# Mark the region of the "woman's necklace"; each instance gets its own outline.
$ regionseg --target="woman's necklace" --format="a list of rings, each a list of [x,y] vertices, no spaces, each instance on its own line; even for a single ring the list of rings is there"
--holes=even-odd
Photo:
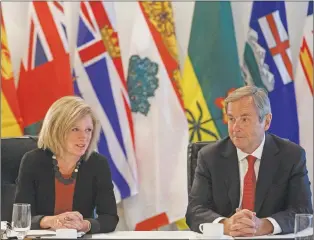
[[[78,160],[75,167],[70,177],[71,178],[64,178],[61,173],[59,169],[58,163],[55,155],[52,156],[53,160],[54,169],[55,173],[55,176],[59,182],[60,182],[66,185],[72,184],[74,181],[76,179],[79,168],[82,161],[82,159]]]

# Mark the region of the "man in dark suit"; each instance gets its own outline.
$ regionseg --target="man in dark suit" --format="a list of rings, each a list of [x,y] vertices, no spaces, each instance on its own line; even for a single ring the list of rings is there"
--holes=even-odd
[[[201,149],[198,156],[198,163],[189,199],[189,203],[186,215],[187,223],[192,231],[199,231],[200,223],[224,223],[224,233],[233,236],[247,236],[273,234],[284,234],[293,232],[295,213],[313,213],[309,178],[307,174],[305,151],[299,146],[287,140],[265,132],[269,129],[272,117],[270,103],[267,94],[263,89],[252,86],[245,86],[234,91],[225,100],[226,111],[228,118],[228,127],[229,137],[222,139],[211,145],[206,146]]]

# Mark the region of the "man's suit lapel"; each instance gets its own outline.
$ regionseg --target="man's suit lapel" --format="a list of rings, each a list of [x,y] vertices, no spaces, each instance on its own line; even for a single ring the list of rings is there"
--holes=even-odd
[[[275,156],[278,152],[279,150],[275,142],[274,141],[272,136],[266,133],[265,139],[265,143],[262,155],[256,186],[255,201],[255,212],[258,214],[259,211],[265,198],[269,188],[272,183],[273,177],[276,172],[279,165],[279,159]]]
[[[231,141],[232,140],[228,139],[226,146],[222,154],[225,158],[225,166],[227,171],[225,176],[225,183],[228,190],[228,196],[230,200],[232,206],[232,210],[234,210],[239,207],[240,195],[240,183],[239,168],[238,163],[237,152],[235,147]]]

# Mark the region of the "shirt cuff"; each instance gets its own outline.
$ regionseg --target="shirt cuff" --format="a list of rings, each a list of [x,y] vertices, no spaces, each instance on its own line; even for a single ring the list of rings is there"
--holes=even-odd
[[[225,217],[219,217],[215,219],[212,223],[218,223],[223,219],[225,219]]]
[[[270,217],[266,218],[268,220],[272,223],[274,230],[272,234],[274,235],[277,234],[281,233],[282,231],[281,227],[279,225],[276,220]]]

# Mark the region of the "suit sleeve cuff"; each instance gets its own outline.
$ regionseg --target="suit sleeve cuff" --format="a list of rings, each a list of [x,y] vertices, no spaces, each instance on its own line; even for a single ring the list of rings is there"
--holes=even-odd
[[[100,225],[98,220],[96,219],[88,218],[84,218],[84,220],[88,220],[89,221],[91,225],[90,224],[90,228],[89,232],[86,232],[90,234],[99,233],[100,229]]]
[[[282,232],[282,230],[277,221],[274,219],[270,217],[266,218],[268,220],[272,223],[274,230],[272,234],[274,234],[272,235],[278,234]]]
[[[41,229],[40,224],[41,221],[43,217],[46,217],[43,215],[35,215],[37,216],[33,216],[31,219],[31,229],[33,230],[37,230]]]
[[[212,223],[218,223],[222,220],[226,218],[224,217],[219,217],[215,219]]]

